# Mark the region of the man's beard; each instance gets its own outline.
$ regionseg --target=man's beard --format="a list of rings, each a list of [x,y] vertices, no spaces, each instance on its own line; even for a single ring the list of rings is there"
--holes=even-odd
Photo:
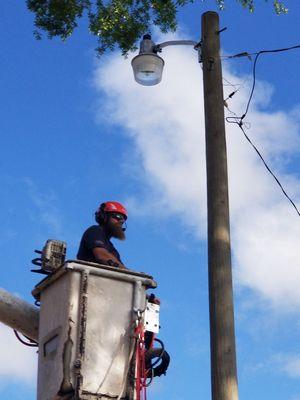
[[[109,219],[106,225],[106,231],[109,236],[112,237],[116,238],[120,240],[125,240],[126,237],[122,227],[121,225],[113,224]]]

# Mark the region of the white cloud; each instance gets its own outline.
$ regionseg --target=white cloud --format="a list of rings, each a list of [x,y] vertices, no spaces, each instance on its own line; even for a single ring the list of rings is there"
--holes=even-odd
[[[36,385],[37,357],[37,349],[23,345],[18,341],[14,334],[13,330],[0,323],[1,361],[0,366],[0,381],[5,380],[6,382],[13,381],[21,381],[32,386]]]
[[[278,366],[278,368],[292,378],[299,378],[300,376],[300,354],[293,354],[295,355],[287,354],[276,354],[276,355],[272,357],[272,361],[275,362]]]
[[[289,375],[290,376],[294,378],[299,378],[300,376],[300,356],[296,357],[292,357],[288,360],[286,362],[284,367],[284,371],[288,373]]]
[[[202,86],[202,72],[197,60],[197,56],[192,48],[169,48],[164,50],[165,68],[162,84],[154,87],[142,87],[134,82],[129,60],[124,60],[119,56],[113,56],[100,64],[95,73],[95,86],[106,95],[99,108],[98,120],[103,122],[104,114],[107,122],[122,127],[122,132],[130,137],[135,148],[136,160],[130,159],[131,163],[137,162],[140,168],[139,175],[144,185],[148,185],[147,198],[144,202],[146,209],[165,212],[167,202],[171,214],[176,214],[193,229],[199,238],[204,239],[206,234],[206,195],[204,121]],[[237,278],[241,284],[251,288],[275,305],[289,309],[300,305],[300,292],[297,287],[300,277],[300,263],[298,239],[300,235],[299,218],[242,134],[236,125],[226,124],[229,167],[230,199],[233,251]],[[268,112],[266,108],[272,102],[272,87],[267,83],[258,82],[249,113],[246,119],[253,126],[247,132],[286,187],[287,191],[296,201],[300,199],[300,180],[289,172],[289,160],[298,152],[300,139],[298,126],[300,113],[299,109]],[[249,84],[244,84],[245,77],[236,76],[227,64],[223,71],[224,77],[235,85],[245,85],[229,102],[229,107],[239,115],[243,114],[249,95]],[[225,86],[225,98],[232,91],[232,87]],[[190,218],[191,211],[196,211],[192,214],[199,217],[196,221]],[[139,199],[130,199],[134,204],[138,203]]]

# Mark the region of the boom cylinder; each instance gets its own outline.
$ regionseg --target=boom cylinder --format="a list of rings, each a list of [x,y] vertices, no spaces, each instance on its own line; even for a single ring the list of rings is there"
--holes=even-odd
[[[39,308],[33,306],[29,303],[12,294],[1,288],[0,289],[0,321],[6,325],[14,329],[32,339],[36,341],[38,340],[39,312]]]

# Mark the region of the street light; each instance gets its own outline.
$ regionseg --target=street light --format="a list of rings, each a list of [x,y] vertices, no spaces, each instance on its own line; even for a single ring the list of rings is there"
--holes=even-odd
[[[164,64],[164,60],[156,54],[157,52],[156,47],[149,34],[145,34],[140,44],[140,50],[139,54],[132,61],[132,66],[135,80],[140,84],[146,86],[150,86],[158,84],[161,81]]]
[[[156,45],[152,40],[150,34],[143,35],[143,39],[140,44],[140,50],[138,55],[134,57],[131,63],[132,65],[135,80],[140,84],[146,86],[152,86],[157,84],[161,82],[163,69],[164,65],[164,60],[156,54],[162,51],[162,48],[167,46],[174,45],[192,45],[197,50],[197,42],[186,40],[169,41]]]
[[[225,132],[223,87],[220,54],[220,34],[218,13],[212,12],[207,12],[202,15],[202,38],[200,43],[187,40],[166,42],[156,45],[151,39],[151,35],[145,35],[141,43],[140,52],[132,61],[135,80],[142,85],[149,86],[157,84],[161,81],[164,62],[157,54],[164,47],[171,45],[193,45],[198,54],[203,67],[203,77],[205,120],[206,154],[207,189],[208,249],[209,298],[211,365],[212,400],[238,400],[236,358],[234,324],[232,277],[231,262],[228,189],[227,158]]]

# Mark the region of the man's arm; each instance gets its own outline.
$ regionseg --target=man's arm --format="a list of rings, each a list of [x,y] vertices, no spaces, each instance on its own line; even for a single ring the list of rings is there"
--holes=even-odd
[[[115,256],[106,249],[101,247],[96,247],[92,249],[94,255],[98,263],[105,262],[105,263],[110,260],[111,260],[115,263],[121,268],[126,268]]]

